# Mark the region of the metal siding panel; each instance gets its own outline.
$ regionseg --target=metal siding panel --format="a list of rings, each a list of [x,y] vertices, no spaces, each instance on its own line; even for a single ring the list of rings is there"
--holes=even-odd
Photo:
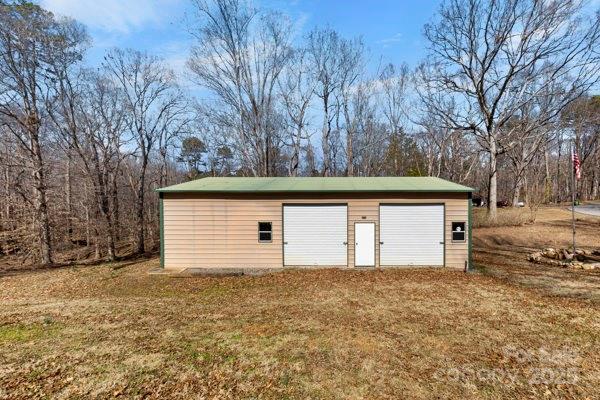
[[[472,258],[472,193],[469,193],[467,198],[468,204],[468,220],[467,224],[468,234],[468,245],[467,266],[467,271],[473,269]]]
[[[170,194],[164,199],[164,232],[165,268],[184,268],[189,267],[206,268],[237,267],[281,267],[281,201],[272,199],[255,202],[242,199],[176,198],[176,195]],[[259,243],[258,237],[257,221],[273,222],[273,234],[271,243]]]
[[[259,195],[211,196],[196,194],[164,194],[164,234],[165,268],[198,267],[281,267],[283,263],[283,245],[282,230],[283,204],[348,205],[348,231],[347,266],[354,266],[354,222],[376,222],[376,266],[380,264],[379,243],[380,239],[379,214],[380,204],[445,204],[446,222],[446,266],[453,268],[464,268],[464,263],[468,258],[469,241],[458,243],[450,241],[451,221],[468,221],[468,202],[466,194],[448,193],[441,194],[415,193],[370,195],[357,193],[352,196],[342,195]],[[258,243],[256,221],[273,221],[273,243]]]
[[[165,265],[165,246],[164,223],[164,206],[163,193],[159,193],[159,212],[160,234],[160,267],[164,269]]]
[[[380,248],[381,265],[399,266],[408,265],[429,265],[433,266],[444,265],[444,205],[380,205],[380,241],[384,243]]]
[[[347,241],[347,205],[308,205],[304,206],[292,205],[283,205],[283,222],[284,258],[286,266],[347,266],[347,245],[343,243]]]

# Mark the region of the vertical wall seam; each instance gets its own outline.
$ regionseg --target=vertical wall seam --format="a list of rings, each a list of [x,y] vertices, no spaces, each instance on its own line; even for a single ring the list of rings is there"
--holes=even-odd
[[[472,270],[473,267],[472,262],[472,194],[473,193],[469,192],[467,197],[468,205],[468,258],[467,271]]]
[[[163,194],[161,191],[159,194],[159,214],[160,232],[159,236],[160,242],[160,267],[163,268],[165,267],[165,247],[164,224],[164,203]]]

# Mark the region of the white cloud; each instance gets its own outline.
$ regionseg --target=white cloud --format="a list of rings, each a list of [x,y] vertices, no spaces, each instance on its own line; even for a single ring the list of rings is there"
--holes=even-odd
[[[309,14],[304,12],[300,12],[296,16],[292,18],[292,28],[295,36],[299,37],[300,36],[301,36],[304,29],[310,18]]]
[[[92,28],[100,29],[104,31],[125,34],[133,30],[139,29],[148,24],[160,24],[182,0],[41,0],[41,6],[57,14],[72,17]]]
[[[160,44],[153,51],[154,53],[163,58],[166,64],[180,77],[185,78],[188,72],[186,64],[189,57],[190,49],[192,45],[192,42],[188,40],[181,40],[177,41],[171,41]]]
[[[381,44],[385,47],[387,47],[391,45],[399,42],[403,40],[403,36],[402,33],[397,33],[393,35],[393,36],[376,41],[378,42],[376,43]]]

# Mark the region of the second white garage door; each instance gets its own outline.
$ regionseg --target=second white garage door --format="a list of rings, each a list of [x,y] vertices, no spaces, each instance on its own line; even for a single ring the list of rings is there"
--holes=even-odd
[[[347,205],[283,205],[283,212],[284,266],[347,266]]]
[[[397,204],[393,205],[380,205],[380,265],[385,266],[406,266],[410,265],[439,266],[444,265],[444,205],[402,205]]]

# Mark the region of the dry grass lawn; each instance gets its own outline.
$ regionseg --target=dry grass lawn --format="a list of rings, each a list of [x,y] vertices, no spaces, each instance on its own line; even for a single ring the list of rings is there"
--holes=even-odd
[[[547,289],[546,271],[520,262],[523,243],[532,241],[534,226],[484,229],[478,233],[477,261],[484,273],[468,274],[448,270],[321,271],[289,271],[261,277],[173,278],[145,274],[159,263],[156,259],[113,269],[111,265],[90,266],[0,275],[0,398],[229,398],[275,399],[290,398],[464,398],[597,398],[600,391],[600,302],[598,298],[600,272],[555,270],[566,275],[552,278],[577,288],[560,292]],[[552,235],[540,234],[536,246],[560,238],[565,227],[543,218],[538,227],[550,229]],[[511,260],[520,261],[515,273],[511,275]]]
[[[576,271],[541,265],[535,265],[527,262],[527,255],[546,247],[561,248],[570,248],[572,244],[572,231],[571,212],[566,209],[553,207],[539,209],[535,224],[526,224],[522,226],[510,226],[476,229],[473,236],[474,246],[474,261],[485,274],[501,278],[506,281],[520,284],[539,289],[550,295],[565,296],[590,300],[600,305],[600,270],[588,271]],[[583,214],[576,214],[577,247],[589,249],[600,249],[600,217],[587,216]],[[485,210],[475,210],[480,213]]]

